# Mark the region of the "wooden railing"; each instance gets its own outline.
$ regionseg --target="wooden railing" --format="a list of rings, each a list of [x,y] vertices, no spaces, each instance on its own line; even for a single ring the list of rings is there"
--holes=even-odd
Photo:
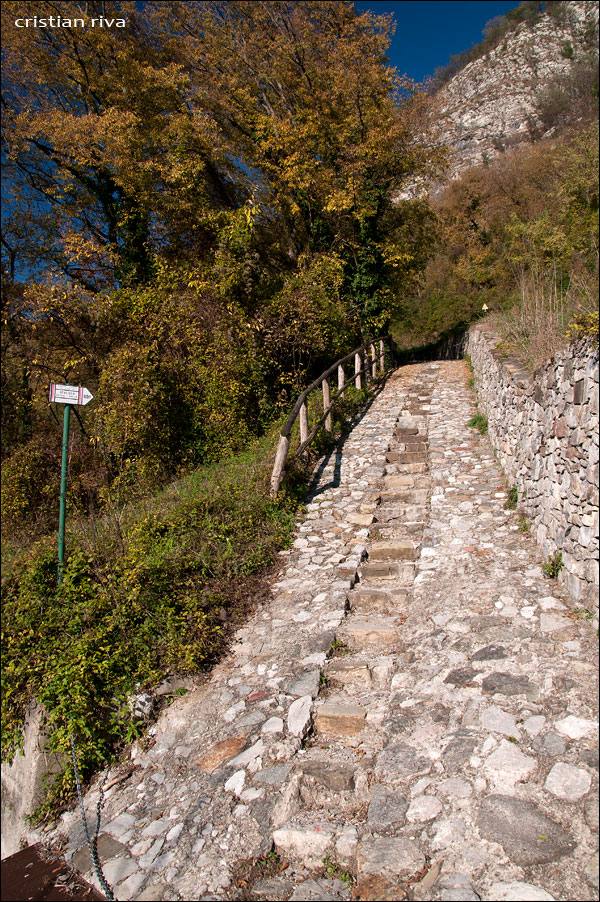
[[[299,456],[304,452],[322,425],[330,433],[333,429],[332,411],[350,384],[360,391],[363,387],[363,376],[365,388],[373,387],[386,372],[385,355],[385,339],[367,342],[336,362],[325,371],[300,394],[281,432],[271,479],[271,494],[276,495],[282,482],[287,461]],[[308,398],[311,393],[320,389],[322,393],[323,403],[323,411],[309,432],[308,411]],[[297,418],[299,422],[299,444],[292,456],[288,457],[292,430]],[[337,387],[332,401],[331,395],[330,378],[335,373],[337,377]],[[347,382],[344,367],[353,362],[353,372]]]

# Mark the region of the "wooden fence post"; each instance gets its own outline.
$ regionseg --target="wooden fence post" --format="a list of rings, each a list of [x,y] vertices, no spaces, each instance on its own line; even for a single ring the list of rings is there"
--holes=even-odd
[[[376,379],[377,375],[377,357],[376,352],[375,345],[372,341],[370,345],[371,369],[373,379]]]
[[[380,353],[379,357],[380,363],[380,373],[383,375],[385,372],[385,349],[384,340],[380,338],[379,343],[379,349]]]
[[[341,391],[345,386],[345,374],[343,365],[338,365],[337,379],[338,391]]]
[[[362,380],[360,371],[362,366],[361,355],[357,352],[354,359],[355,377],[355,388],[360,391],[362,387]]]
[[[324,378],[322,384],[323,406],[325,414],[326,409],[330,407],[330,390],[328,378]],[[325,429],[331,432],[333,427],[331,412],[325,416]]]
[[[300,444],[303,444],[306,440],[308,436],[308,422],[307,407],[306,402],[303,402],[300,408],[299,415],[300,439]]]
[[[271,493],[273,496],[277,494],[281,483],[289,446],[289,439],[282,435],[279,440],[274,466],[271,478]]]

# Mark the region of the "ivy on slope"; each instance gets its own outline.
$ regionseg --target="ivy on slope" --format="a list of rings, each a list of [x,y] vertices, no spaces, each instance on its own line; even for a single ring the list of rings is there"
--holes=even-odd
[[[133,719],[128,700],[133,694],[154,686],[168,674],[197,672],[210,667],[225,644],[227,629],[223,624],[235,622],[248,604],[247,597],[260,590],[259,575],[291,537],[297,503],[292,492],[273,501],[268,494],[268,462],[273,444],[273,435],[255,443],[249,450],[214,466],[200,469],[130,514],[122,529],[122,542],[109,551],[93,546],[86,532],[75,529],[70,538],[70,553],[61,586],[56,586],[56,551],[53,537],[42,538],[15,565],[4,591],[2,647],[3,665],[2,738],[3,759],[10,761],[22,742],[22,728],[32,701],[42,704],[47,716],[50,749],[65,754],[65,768],[53,781],[34,819],[40,820],[70,799],[74,786],[67,754],[72,733],[76,736],[80,768],[86,776],[112,759],[119,748],[139,735],[141,724]]]

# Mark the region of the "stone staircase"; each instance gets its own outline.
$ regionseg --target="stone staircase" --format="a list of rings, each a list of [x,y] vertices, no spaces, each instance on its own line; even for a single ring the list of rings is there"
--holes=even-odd
[[[321,477],[265,604],[238,633],[230,653],[195,691],[173,703],[151,730],[150,741],[133,747],[129,761],[111,772],[99,849],[117,899],[342,900],[597,899],[596,637],[589,622],[543,574],[535,545],[504,505],[507,490],[486,439],[466,428],[475,406],[463,362],[406,366],[393,375]],[[93,880],[77,811],[72,811],[45,840],[61,847],[72,864]],[[99,794],[94,785],[85,798],[91,814]]]
[[[356,897],[364,900],[398,898],[398,878],[410,878],[424,866],[425,858],[410,842],[389,837],[359,844],[359,833],[386,832],[405,820],[406,801],[386,778],[385,764],[382,781],[369,785],[368,771],[375,766],[375,778],[387,737],[386,713],[397,665],[408,658],[402,638],[402,626],[409,605],[427,514],[430,485],[427,461],[427,427],[425,415],[432,394],[425,380],[405,397],[403,415],[397,420],[389,446],[366,558],[360,563],[359,579],[348,596],[348,615],[337,631],[334,650],[322,669],[322,686],[314,711],[314,733],[298,767],[302,775],[301,807],[292,820],[274,832],[275,849],[286,860],[301,866],[321,866],[324,859],[334,863],[329,870],[347,875],[357,874]],[[349,887],[328,887],[315,881],[313,887],[305,887],[291,898],[306,898],[306,891],[314,893],[313,898],[345,898]]]

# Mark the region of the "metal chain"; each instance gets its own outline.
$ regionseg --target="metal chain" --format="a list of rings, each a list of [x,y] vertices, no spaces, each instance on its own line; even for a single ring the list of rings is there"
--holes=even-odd
[[[90,852],[90,857],[97,879],[109,902],[116,902],[114,894],[104,875],[98,854],[97,843],[101,821],[101,815],[104,799],[104,784],[106,780],[106,775],[102,778],[99,789],[99,797],[96,807],[96,823],[93,837],[91,836],[86,816],[80,777],[76,759],[75,742],[74,736],[70,736],[71,747],[71,754],[74,774],[82,822]]]

